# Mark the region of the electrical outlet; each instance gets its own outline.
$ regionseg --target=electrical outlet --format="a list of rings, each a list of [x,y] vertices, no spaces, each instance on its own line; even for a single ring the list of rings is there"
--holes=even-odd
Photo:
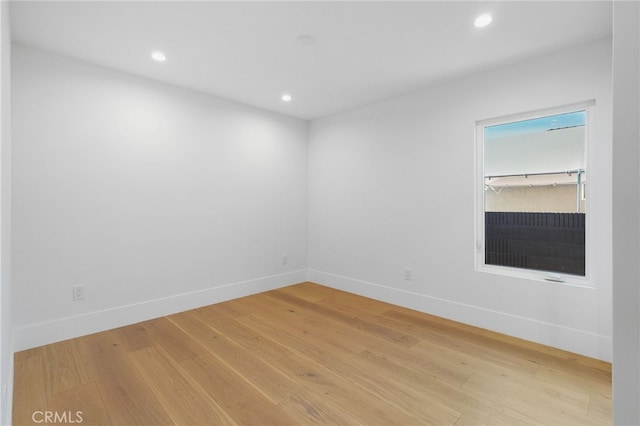
[[[413,273],[412,269],[408,268],[405,268],[403,271],[404,280],[410,281],[413,280]]]
[[[288,257],[287,255],[283,255],[282,258],[282,264],[283,266],[288,264]]]
[[[84,295],[85,297],[84,290],[85,285],[75,285],[77,286],[73,286],[73,301],[85,300],[84,299]]]

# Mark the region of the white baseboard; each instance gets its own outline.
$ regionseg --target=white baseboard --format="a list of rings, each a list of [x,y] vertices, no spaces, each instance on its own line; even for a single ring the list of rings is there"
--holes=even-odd
[[[12,415],[13,393],[14,369],[14,365],[13,352],[11,349],[10,353],[11,355],[8,361],[8,375],[6,383],[2,383],[2,408],[0,413],[0,417],[1,425],[12,425]]]
[[[612,337],[597,334],[586,331],[563,326],[461,303],[351,278],[315,270],[309,270],[308,281],[408,308],[516,337],[565,350],[575,353],[609,362],[612,360]]]
[[[195,308],[225,301],[306,281],[310,281],[327,286],[468,324],[610,362],[612,358],[612,337],[590,332],[465,304],[316,270],[300,270],[289,273],[218,286],[202,290],[89,313],[15,328],[13,341],[15,352],[51,343],[123,326]]]
[[[302,282],[307,281],[307,270],[300,270],[292,272],[245,281],[222,285],[202,290],[137,303],[55,320],[22,326],[14,328],[14,351],[19,351],[77,337],[128,325],[200,307],[254,294]]]

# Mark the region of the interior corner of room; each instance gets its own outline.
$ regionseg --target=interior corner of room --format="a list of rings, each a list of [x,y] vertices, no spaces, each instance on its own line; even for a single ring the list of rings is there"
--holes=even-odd
[[[71,36],[85,25],[70,18],[66,29],[56,24],[77,12],[79,21],[109,23],[109,15],[128,29],[145,3],[1,2],[1,423],[10,423],[13,353],[307,281],[613,363],[614,416],[617,424],[640,422],[639,2],[543,2],[549,8],[581,4],[587,11],[609,4],[608,30],[585,41],[572,23],[566,32],[577,31],[557,47],[529,45],[527,52],[483,63],[479,57],[509,40],[443,30],[452,42],[469,45],[454,61],[432,40],[403,39],[405,58],[382,39],[334,38],[333,34],[357,33],[351,20],[361,16],[362,31],[404,19],[421,28],[401,7],[416,8],[416,17],[430,5],[450,14],[474,2],[408,2],[397,9],[390,3],[312,2],[298,11],[309,25],[290,25],[273,17],[268,7],[287,12],[287,3],[221,3],[219,16],[204,16],[193,11],[217,2],[190,3],[181,10],[178,1],[157,16],[193,19],[193,31],[176,36],[176,45],[197,36],[210,18],[263,61],[238,70],[220,60],[220,79],[236,75],[235,92],[223,91],[231,85],[193,86],[188,81],[215,80],[213,69],[195,65],[205,52],[228,53],[223,40],[166,52],[150,61],[152,36],[162,37],[160,23],[148,23],[150,29],[127,48],[104,59]],[[543,190],[570,201],[562,211],[587,212],[587,271],[581,285],[489,271],[476,267],[480,249],[476,240],[479,183],[491,205],[487,210],[517,209],[502,202],[510,190],[520,209],[548,211],[532,195]],[[584,158],[570,166],[537,167],[537,173],[498,170],[479,177],[474,134],[479,121],[593,101],[593,133]],[[453,68],[427,82],[411,72],[426,48]],[[318,82],[359,71],[349,87],[336,86],[331,91],[304,82],[313,76]],[[382,71],[369,79],[360,72],[358,56],[338,46],[358,48],[363,62]],[[260,30],[281,43],[277,59],[261,56],[267,50]],[[233,27],[221,17],[241,13],[256,32]],[[388,48],[386,61],[364,56],[368,50]],[[523,2],[498,2],[504,16]],[[107,38],[89,38],[106,54]],[[268,75],[289,75],[292,87]],[[333,30],[321,23],[337,15]],[[240,80],[251,67],[254,79]],[[383,80],[386,72],[404,81]],[[476,61],[459,73],[466,59]],[[46,39],[47,28],[60,38]],[[128,7],[130,14],[119,14],[118,7]]]

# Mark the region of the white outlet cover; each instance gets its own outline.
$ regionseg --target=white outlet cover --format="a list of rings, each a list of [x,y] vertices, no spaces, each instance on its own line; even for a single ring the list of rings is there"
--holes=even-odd
[[[412,269],[408,268],[405,268],[403,271],[404,275],[404,279],[409,281],[413,279],[413,273]]]
[[[73,300],[75,301],[80,300],[84,300],[84,285],[78,285],[73,287]]]

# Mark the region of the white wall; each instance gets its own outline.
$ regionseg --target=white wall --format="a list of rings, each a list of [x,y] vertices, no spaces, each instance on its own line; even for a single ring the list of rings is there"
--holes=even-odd
[[[0,336],[0,384],[1,388],[0,419],[0,424],[10,424],[13,381],[13,350],[11,304],[11,153],[11,124],[10,101],[11,97],[10,78],[10,57],[11,47],[8,2],[2,1],[0,7],[0,97],[1,101],[0,108]]]
[[[614,425],[636,425],[640,424],[640,252],[640,83],[640,3],[616,1],[614,5],[613,37],[614,41],[613,84],[614,103],[613,138],[613,318],[613,385]]]
[[[552,131],[545,131],[521,135],[496,138],[485,141],[484,148],[484,176],[491,176],[543,173],[568,171],[585,168],[585,126],[571,128]]]
[[[13,46],[13,300],[15,310],[16,350],[113,327],[301,281],[306,279],[307,183],[307,122],[109,70],[20,45]],[[85,301],[72,302],[72,285],[85,284]],[[287,265],[282,264],[282,255],[288,255]]]
[[[611,358],[611,40],[607,39],[553,55],[538,58],[314,121],[310,125],[309,162],[309,262],[311,280],[468,323],[607,360]],[[474,270],[475,249],[474,228],[474,135],[475,121],[591,100],[596,100],[596,138],[590,146],[590,191],[591,287],[581,287],[481,273]],[[414,281],[403,280],[403,268],[412,268]]]

